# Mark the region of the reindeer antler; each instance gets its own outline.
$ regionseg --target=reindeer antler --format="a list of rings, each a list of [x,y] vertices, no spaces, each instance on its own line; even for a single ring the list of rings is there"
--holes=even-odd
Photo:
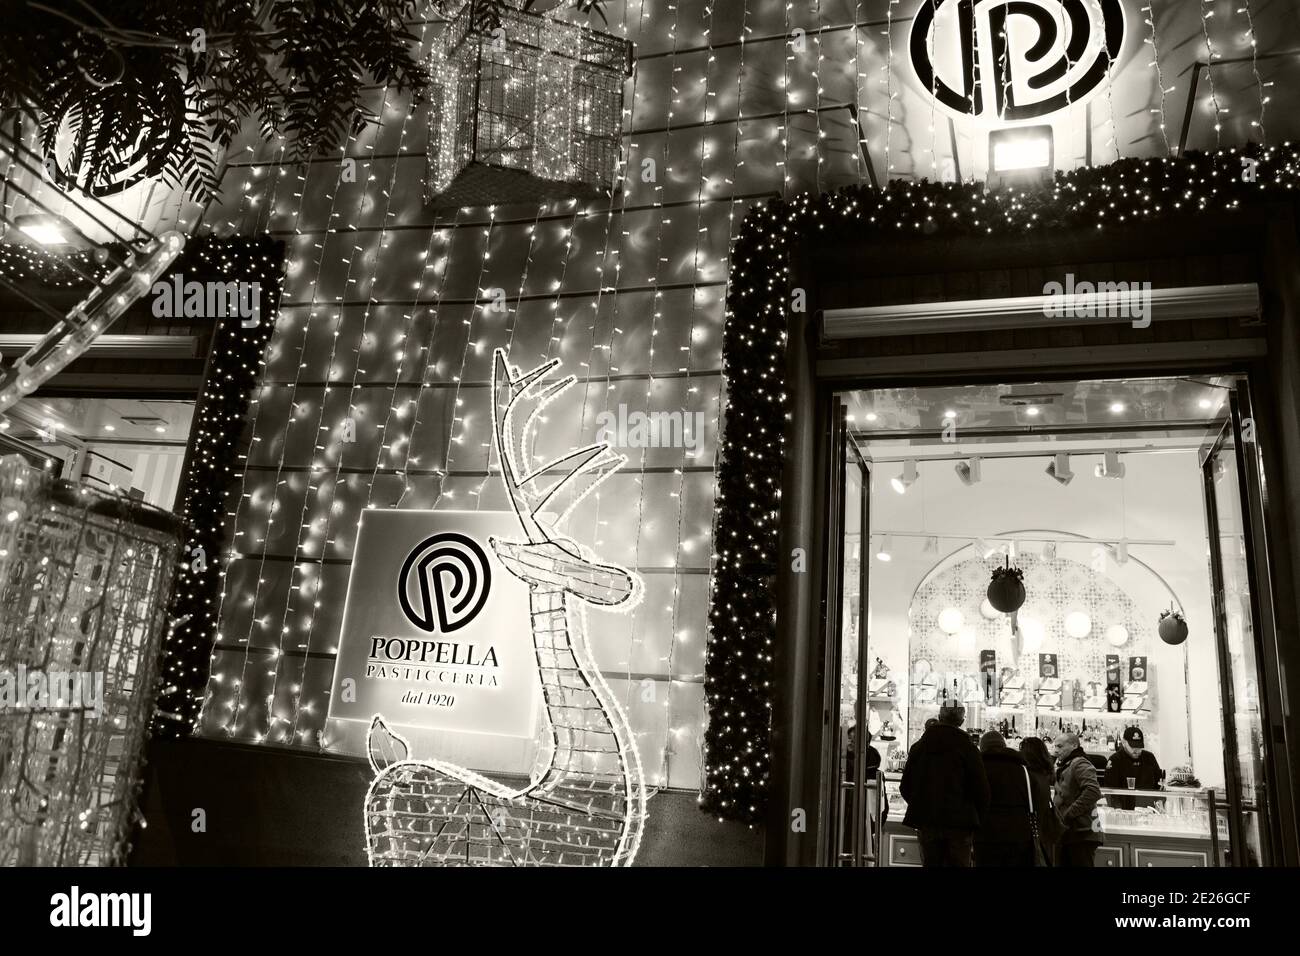
[[[612,452],[608,443],[597,443],[564,455],[522,475],[517,455],[522,457],[525,469],[532,460],[532,433],[539,413],[577,382],[573,374],[540,390],[546,378],[560,363],[558,357],[525,373],[514,373],[509,366],[505,350],[498,347],[494,352],[492,383],[494,403],[494,437],[505,483],[513,506],[529,541],[539,544],[553,540],[535,516],[566,486],[581,475],[594,474],[595,478],[559,518],[564,520],[577,504],[626,461],[625,457]],[[516,443],[513,418],[518,405],[525,401],[536,402]],[[566,470],[549,488],[539,489],[537,483],[546,473],[557,469]]]

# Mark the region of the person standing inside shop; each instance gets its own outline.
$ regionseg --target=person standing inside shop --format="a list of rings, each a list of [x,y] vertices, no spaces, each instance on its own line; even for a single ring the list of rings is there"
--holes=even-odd
[[[1039,839],[1046,861],[1050,865],[1054,859],[1063,829],[1052,800],[1052,784],[1055,776],[1052,757],[1044,741],[1032,736],[1021,739],[1019,750],[1029,772],[1035,810],[1038,819]]]
[[[926,731],[909,752],[899,790],[908,805],[903,824],[918,830],[923,866],[971,866],[974,835],[988,815],[990,799],[989,784],[979,752],[967,733],[961,729],[965,714],[964,708],[954,699],[941,706],[937,723]]]
[[[1030,781],[1025,763],[1020,754],[1008,748],[1002,734],[990,730],[980,737],[979,748],[991,792],[989,810],[974,838],[975,865],[982,867],[1033,866],[1035,854],[1031,824]]]
[[[1109,758],[1103,778],[1103,786],[1113,789],[1159,790],[1162,771],[1154,754],[1144,748],[1144,735],[1140,728],[1132,725],[1124,731],[1115,753]],[[1108,796],[1108,804],[1120,809],[1132,810],[1136,807],[1153,807],[1159,802],[1159,798],[1147,797],[1129,797],[1112,794]]]
[[[1077,734],[1067,732],[1057,736],[1054,742],[1054,752],[1056,756],[1054,803],[1062,824],[1063,830],[1057,856],[1057,865],[1065,867],[1093,867],[1096,849],[1104,841],[1099,827],[1095,825],[1095,812],[1101,793],[1095,768],[1081,747]]]

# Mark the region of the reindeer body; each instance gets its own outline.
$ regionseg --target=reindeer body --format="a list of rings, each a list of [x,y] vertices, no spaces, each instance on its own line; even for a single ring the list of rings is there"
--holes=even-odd
[[[606,606],[636,603],[640,582],[626,570],[592,560],[574,543],[555,538],[535,519],[535,513],[568,478],[559,481],[544,498],[526,490],[542,470],[518,479],[508,418],[510,410],[556,362],[517,378],[511,376],[502,351],[497,350],[494,372],[494,395],[506,379],[505,421],[497,420],[495,432],[507,486],[528,541],[490,540],[491,547],[508,571],[529,585],[530,626],[546,716],[546,729],[527,785],[518,789],[442,760],[408,760],[409,745],[377,716],[372,721],[369,743],[371,763],[377,773],[366,799],[366,832],[371,865],[630,865],[639,845],[645,816],[644,777],[629,723],[594,662],[587,643],[583,602]],[[570,478],[602,460],[606,446],[593,446],[563,460],[580,459]],[[547,392],[552,397],[573,382],[570,378]]]

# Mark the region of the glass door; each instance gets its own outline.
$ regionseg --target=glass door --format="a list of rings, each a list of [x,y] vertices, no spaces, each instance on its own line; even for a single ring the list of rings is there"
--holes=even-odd
[[[1247,521],[1243,491],[1247,486],[1242,450],[1243,432],[1238,397],[1235,391],[1230,396],[1230,415],[1219,433],[1203,449],[1202,462],[1220,690],[1225,749],[1225,791],[1229,842],[1228,863],[1237,866],[1269,865],[1271,858],[1269,842],[1269,788],[1265,696],[1260,685],[1257,580],[1253,564],[1251,529]]]
[[[869,467],[845,426],[843,465],[842,526],[840,564],[842,572],[837,603],[839,618],[837,708],[832,712],[835,723],[835,828],[832,836],[836,866],[874,866],[880,849],[879,818],[880,801],[884,799],[878,773],[879,759],[873,760],[870,740],[877,723],[869,689],[867,634],[867,574],[869,566]]]

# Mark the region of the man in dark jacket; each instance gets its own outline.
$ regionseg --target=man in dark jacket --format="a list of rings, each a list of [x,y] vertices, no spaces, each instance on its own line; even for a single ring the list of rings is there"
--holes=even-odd
[[[1099,820],[1094,814],[1101,792],[1095,769],[1080,745],[1077,735],[1063,732],[1054,741],[1056,783],[1054,801],[1064,829],[1059,843],[1057,865],[1068,867],[1092,867],[1096,849],[1103,841]]]
[[[974,838],[974,853],[976,866],[1034,866],[1033,833],[1030,822],[1030,781],[1026,765],[1020,754],[1007,748],[1005,740],[997,731],[989,731],[980,738],[979,748],[989,785],[990,797],[989,810]]]
[[[988,812],[990,798],[988,781],[977,749],[961,726],[964,719],[964,707],[951,700],[941,708],[938,723],[925,732],[910,750],[900,785],[900,793],[908,805],[903,823],[918,830],[923,866],[971,866],[973,836]]]
[[[1129,779],[1134,779],[1134,790],[1159,790],[1162,771],[1152,751],[1144,749],[1144,738],[1142,730],[1134,725],[1124,731],[1117,750],[1108,761],[1103,779],[1105,788],[1127,789]],[[1120,809],[1155,806],[1161,800],[1150,797],[1125,797],[1112,794],[1108,798],[1108,804]]]

